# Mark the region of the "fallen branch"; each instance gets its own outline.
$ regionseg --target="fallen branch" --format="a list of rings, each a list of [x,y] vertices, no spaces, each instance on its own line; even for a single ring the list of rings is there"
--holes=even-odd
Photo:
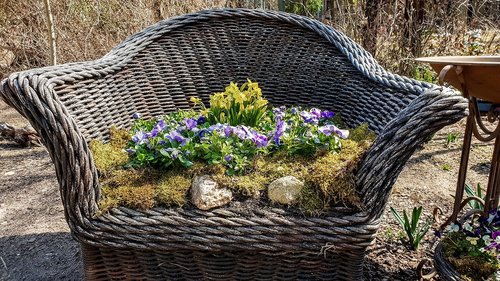
[[[32,127],[28,125],[23,128],[16,128],[6,123],[0,123],[0,135],[10,139],[22,146],[28,147],[29,146],[41,146],[41,142],[40,138],[36,132]]]

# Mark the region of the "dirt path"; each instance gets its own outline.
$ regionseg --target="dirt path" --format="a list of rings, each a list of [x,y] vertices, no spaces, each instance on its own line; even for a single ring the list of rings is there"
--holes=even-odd
[[[0,280],[83,280],[82,265],[78,244],[72,240],[65,220],[53,166],[49,156],[43,147],[23,148],[11,141],[0,138]],[[450,210],[458,170],[464,121],[456,125],[445,128],[412,157],[397,181],[389,205],[399,210],[420,206],[424,206],[425,215],[430,216],[434,206],[440,206],[446,211]],[[432,246],[435,239],[430,231],[418,252],[410,251],[400,241],[399,227],[395,222],[390,213],[386,210],[376,244],[370,252],[366,260],[365,273],[366,280],[416,280],[415,268],[422,257],[430,255]],[[469,182],[486,186],[486,179],[489,168],[489,161],[492,150],[492,144],[486,145],[475,143],[471,155],[471,169],[468,176]],[[25,126],[25,121],[0,101],[0,121],[19,127]],[[448,134],[458,136],[457,140],[446,146]]]

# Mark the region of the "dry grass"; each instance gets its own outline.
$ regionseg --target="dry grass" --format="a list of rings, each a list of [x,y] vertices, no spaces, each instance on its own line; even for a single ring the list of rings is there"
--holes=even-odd
[[[265,8],[277,9],[277,0],[258,1],[240,0],[145,0],[133,1],[115,0],[101,1],[79,0],[60,0],[51,2],[57,34],[58,63],[90,60],[99,58],[128,36],[162,19],[199,10],[217,7],[262,7],[260,3],[264,3]],[[499,17],[492,11],[486,9],[488,0],[475,1],[477,13],[473,21],[467,23],[466,0],[458,1],[426,1],[424,21],[418,25],[416,31],[420,39],[418,55],[454,55],[477,54],[500,54]],[[49,63],[49,51],[43,2],[36,0],[0,0],[0,79],[14,71],[44,66]],[[405,0],[381,1],[376,21],[377,30],[373,34],[376,39],[376,57],[382,65],[394,72],[409,75],[415,75],[414,52],[404,42],[403,29],[413,19],[405,20],[404,11]],[[324,22],[342,31],[359,43],[363,42],[363,31],[367,24],[367,18],[364,11],[365,1],[336,0],[333,8],[329,7],[325,13]],[[483,30],[481,38],[473,38],[470,31],[476,29]],[[480,43],[475,47],[471,47],[470,43]]]

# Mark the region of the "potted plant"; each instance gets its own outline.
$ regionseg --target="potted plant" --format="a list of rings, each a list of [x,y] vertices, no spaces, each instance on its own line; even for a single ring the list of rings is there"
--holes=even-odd
[[[99,204],[101,212],[121,206],[146,210],[155,206],[176,207],[196,207],[203,210],[208,210],[231,203],[235,198],[292,207],[296,207],[297,211],[311,215],[317,215],[336,205],[345,205],[362,208],[362,204],[354,189],[353,173],[359,159],[376,136],[364,124],[351,131],[339,128],[342,124],[341,120],[334,112],[317,108],[285,107],[271,107],[258,84],[249,80],[241,85],[231,82],[224,92],[211,94],[207,108],[198,97],[191,97],[192,109],[179,111],[145,120],[137,113],[132,116],[133,124],[130,131],[115,128],[111,128],[111,140],[108,144],[98,140],[90,142],[96,165],[102,179],[103,195]]]
[[[482,214],[478,215],[479,211],[470,212],[460,221],[447,226],[443,232],[437,232],[437,235],[442,238],[435,251],[435,260],[436,268],[444,280],[497,280],[499,266],[500,236],[500,209],[493,209],[487,214]]]

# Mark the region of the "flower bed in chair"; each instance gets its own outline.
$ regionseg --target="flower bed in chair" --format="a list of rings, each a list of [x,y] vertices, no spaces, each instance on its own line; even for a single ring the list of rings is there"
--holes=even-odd
[[[362,278],[362,264],[366,248],[372,243],[393,184],[404,165],[416,148],[443,126],[456,122],[467,114],[467,103],[463,98],[449,90],[389,73],[376,63],[372,56],[343,34],[312,19],[284,13],[258,10],[225,9],[199,12],[162,21],[128,38],[100,60],[30,70],[13,74],[1,84],[0,92],[3,99],[27,118],[40,135],[54,162],[66,215],[73,237],[81,243],[86,279],[91,280],[155,280],[354,280]],[[315,106],[341,113],[343,120],[350,129],[364,122],[379,136],[360,163],[356,175],[357,191],[364,204],[364,210],[334,206],[328,213],[318,217],[300,216],[286,209],[269,207],[249,209],[232,205],[207,211],[190,208],[155,208],[145,212],[122,207],[111,209],[109,213],[100,214],[97,203],[100,197],[99,178],[87,143],[94,138],[107,139],[109,126],[129,127],[131,114],[138,112],[145,116],[155,116],[190,106],[189,97],[196,96],[206,98],[231,81],[246,81],[247,77],[258,82],[266,91],[266,96],[273,105],[290,105]]]

